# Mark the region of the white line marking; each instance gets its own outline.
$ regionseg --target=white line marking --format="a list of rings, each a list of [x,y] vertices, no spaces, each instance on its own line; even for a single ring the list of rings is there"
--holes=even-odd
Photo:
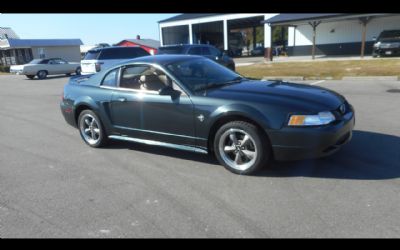
[[[325,80],[321,80],[316,82],[310,83],[310,85],[316,85],[320,83],[325,82]]]

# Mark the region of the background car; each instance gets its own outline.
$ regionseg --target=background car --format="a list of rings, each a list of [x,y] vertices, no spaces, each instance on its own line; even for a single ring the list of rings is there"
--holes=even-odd
[[[132,59],[143,56],[151,55],[147,51],[138,46],[130,47],[122,47],[114,46],[112,47],[107,47],[92,49],[87,52],[84,58],[81,62],[82,74],[86,75],[87,74],[93,74],[105,69],[115,64],[125,60]]]
[[[373,46],[373,54],[372,52],[373,57],[382,56],[399,56],[400,54],[400,30],[386,30],[381,32],[379,36],[374,40],[376,41]]]
[[[254,56],[263,56],[265,52],[264,52],[265,50],[263,46],[259,46],[257,47],[251,51],[251,55]]]
[[[198,55],[206,57],[234,71],[235,71],[235,63],[233,59],[215,47],[211,45],[195,44],[187,44],[183,45],[172,45],[160,47],[157,54],[179,54]]]
[[[10,73],[26,75],[29,79],[33,79],[36,75],[40,79],[45,79],[49,75],[54,75],[65,74],[69,75],[73,73],[80,75],[81,73],[81,68],[80,63],[76,62],[68,62],[60,58],[51,58],[47,59],[35,59],[27,64],[23,65],[14,65],[10,67]]]
[[[199,56],[159,55],[139,58],[119,64],[99,74],[71,78],[69,84],[65,85],[60,105],[62,113],[67,123],[76,127],[85,143],[92,147],[100,147],[105,145],[109,139],[122,140],[197,152],[214,154],[222,165],[232,172],[239,174],[250,174],[267,165],[272,160],[288,160],[314,158],[332,154],[351,139],[354,122],[354,110],[344,97],[332,91],[320,87],[276,81],[249,80],[211,60]]]

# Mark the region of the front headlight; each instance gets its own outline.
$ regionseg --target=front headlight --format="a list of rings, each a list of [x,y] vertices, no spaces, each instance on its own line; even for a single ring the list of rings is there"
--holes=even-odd
[[[373,45],[374,48],[378,48],[380,46],[381,42],[378,42]]]
[[[288,124],[290,126],[312,126],[325,125],[335,121],[335,117],[331,112],[327,111],[325,112],[321,112],[316,115],[291,115]]]

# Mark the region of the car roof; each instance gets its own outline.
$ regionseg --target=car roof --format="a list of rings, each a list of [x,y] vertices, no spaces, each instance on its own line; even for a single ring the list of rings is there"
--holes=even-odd
[[[167,54],[162,54],[160,55],[153,55],[145,56],[127,60],[115,65],[116,66],[121,66],[134,63],[152,63],[160,65],[164,65],[175,62],[199,59],[206,59],[206,58],[202,56],[181,54],[177,55]]]
[[[129,49],[136,48],[140,48],[140,46],[136,45],[132,46],[114,46],[106,47],[94,48],[88,51],[93,52],[98,52],[104,50],[122,49]]]
[[[176,44],[174,45],[166,45],[159,47],[162,48],[166,48],[181,47],[197,47],[201,46],[214,47],[213,45],[207,44]]]

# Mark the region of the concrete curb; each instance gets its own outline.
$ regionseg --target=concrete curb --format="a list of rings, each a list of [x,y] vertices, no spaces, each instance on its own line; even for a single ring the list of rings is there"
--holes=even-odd
[[[372,81],[376,80],[385,81],[398,81],[399,79],[399,77],[397,76],[365,76],[363,77],[342,77],[342,80],[362,81]]]

